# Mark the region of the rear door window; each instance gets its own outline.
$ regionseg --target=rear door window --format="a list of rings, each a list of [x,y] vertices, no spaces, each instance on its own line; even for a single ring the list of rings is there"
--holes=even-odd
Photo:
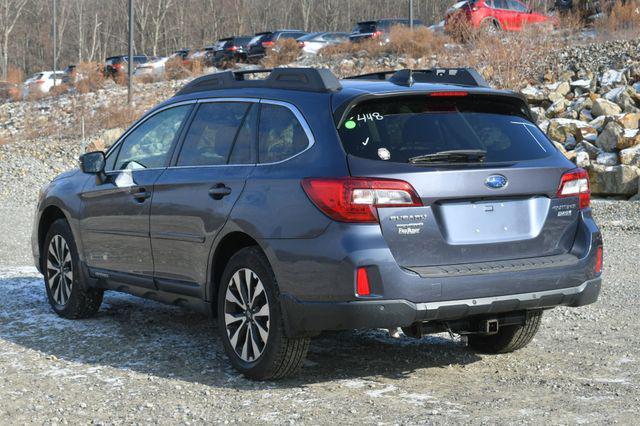
[[[363,102],[355,106],[340,125],[339,132],[345,151],[352,155],[375,160],[406,163],[412,158],[454,150],[477,150],[486,151],[484,163],[495,163],[531,160],[549,156],[556,149],[541,130],[529,120],[524,104],[491,96],[430,97],[424,96],[398,97]]]
[[[310,142],[301,124],[291,110],[286,107],[279,105],[264,103],[261,107],[259,130],[259,163],[271,163],[281,161],[290,158],[306,149],[309,146]]]
[[[231,150],[241,127],[245,116],[251,104],[238,102],[214,102],[201,104],[186,134],[177,162],[177,166],[198,166],[221,165],[227,164]]]

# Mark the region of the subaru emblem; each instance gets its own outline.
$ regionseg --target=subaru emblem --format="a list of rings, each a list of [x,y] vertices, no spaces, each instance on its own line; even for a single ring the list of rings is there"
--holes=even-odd
[[[500,189],[506,187],[508,183],[508,181],[506,177],[502,175],[496,174],[497,175],[492,175],[488,176],[485,180],[485,184],[488,188],[495,189]]]

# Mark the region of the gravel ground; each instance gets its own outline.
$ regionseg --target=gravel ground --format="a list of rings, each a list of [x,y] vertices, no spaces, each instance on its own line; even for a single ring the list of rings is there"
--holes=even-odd
[[[384,331],[326,333],[313,341],[305,367],[297,378],[279,382],[252,383],[236,373],[227,361],[211,320],[181,309],[109,292],[98,317],[81,321],[60,320],[47,306],[41,278],[32,266],[27,240],[30,232],[31,208],[8,204],[0,209],[0,269],[0,314],[0,424],[123,423],[256,423],[260,422],[449,424],[454,423],[613,423],[634,424],[640,411],[640,338],[635,331],[640,324],[637,313],[640,303],[634,258],[640,249],[640,203],[594,201],[594,209],[605,235],[604,289],[598,303],[581,309],[561,308],[545,313],[542,329],[530,346],[516,353],[497,356],[478,355],[445,334],[417,340],[389,338]]]

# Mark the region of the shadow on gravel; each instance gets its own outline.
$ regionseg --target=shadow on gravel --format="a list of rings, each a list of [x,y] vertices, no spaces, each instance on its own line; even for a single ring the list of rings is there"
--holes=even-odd
[[[365,379],[378,376],[399,380],[419,369],[443,367],[452,364],[469,364],[482,359],[461,344],[444,338],[432,337],[419,340],[391,338],[381,330],[325,333],[313,340],[305,366],[297,377],[279,382],[257,383],[247,380],[233,370],[227,360],[214,323],[205,317],[174,307],[113,292],[106,293],[102,308],[96,318],[74,321],[61,319],[54,314],[47,304],[42,281],[32,270],[15,268],[0,270],[0,300],[4,301],[0,307],[0,339],[67,361],[95,367],[107,367],[165,378],[181,380],[210,386],[240,389],[283,388],[342,379]]]

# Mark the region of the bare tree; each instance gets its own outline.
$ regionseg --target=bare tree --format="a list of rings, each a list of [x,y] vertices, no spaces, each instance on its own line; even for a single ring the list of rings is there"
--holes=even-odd
[[[199,48],[209,45],[218,38],[286,28],[296,28],[308,31],[349,31],[357,21],[383,18],[406,17],[408,0],[147,0],[136,0],[134,50],[140,54],[163,54],[179,48]],[[125,53],[127,48],[127,0],[58,0],[58,64],[101,60],[105,57]],[[50,63],[53,47],[50,35],[51,7],[50,0],[0,0],[0,68],[4,77],[9,66],[21,67],[27,72],[39,71]],[[441,20],[443,11],[455,0],[414,0],[416,18],[431,23]],[[552,0],[529,0],[533,6]]]
[[[1,57],[2,61],[1,65],[3,80],[6,80],[8,71],[9,39],[13,30],[17,22],[20,18],[28,0],[0,0],[0,44],[2,47]]]

